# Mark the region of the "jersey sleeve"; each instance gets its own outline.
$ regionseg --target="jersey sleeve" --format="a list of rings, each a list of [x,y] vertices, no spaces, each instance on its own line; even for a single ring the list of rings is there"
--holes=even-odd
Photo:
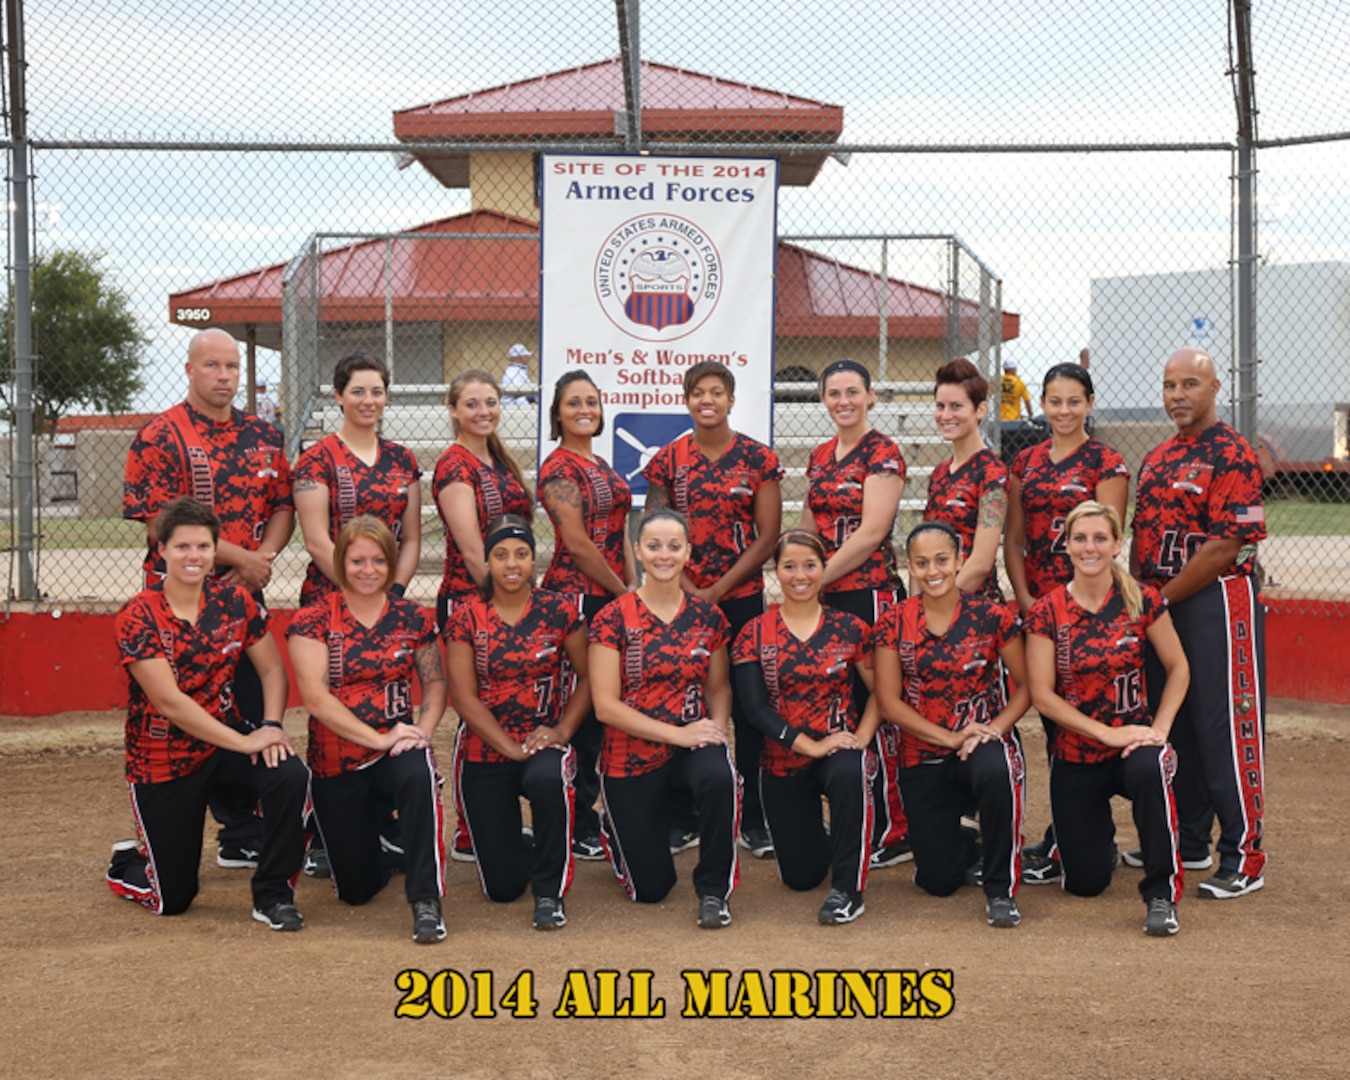
[[[1019,614],[1006,604],[992,604],[995,613],[996,625],[995,643],[997,648],[1001,650],[1010,642],[1022,634],[1022,620]]]
[[[139,661],[160,658],[168,659],[156,627],[155,621],[142,594],[132,598],[118,614],[115,620],[115,631],[120,661],[123,666]]]
[[[272,476],[269,494],[269,517],[281,510],[293,509],[294,505],[290,467],[282,447],[278,446],[271,465]]]
[[[305,450],[297,461],[292,476],[293,481],[304,480],[327,487],[331,485],[331,458],[321,442],[312,445]]]
[[[783,480],[785,474],[784,469],[778,456],[773,449],[761,444],[758,453],[759,460],[758,464],[762,482],[766,483]]]
[[[387,443],[386,448],[390,453],[395,466],[408,473],[411,480],[419,480],[424,475],[416,456],[413,451],[399,443]]]
[[[329,607],[329,601],[326,597],[321,600],[300,609],[294,614],[287,630],[287,637],[298,636],[323,641],[327,640]]]
[[[1141,597],[1142,601],[1140,619],[1141,628],[1146,629],[1154,624],[1162,615],[1168,611],[1169,603],[1155,587],[1148,585],[1141,585]]]
[[[899,649],[900,605],[893,605],[884,612],[871,629],[869,646],[872,650],[883,648],[895,651]]]
[[[245,633],[244,648],[249,648],[263,639],[268,634],[269,617],[265,608],[257,602],[249,592],[241,586],[231,586],[237,590],[245,615]]]
[[[742,627],[732,643],[729,656],[730,663],[734,664],[755,661],[759,661],[759,641],[764,615],[753,619]]]
[[[619,602],[612,602],[597,613],[590,623],[588,633],[588,641],[616,651],[621,649],[623,634],[623,620]]]
[[[863,463],[865,476],[882,475],[897,475],[903,478],[905,474],[905,464],[897,444],[886,436],[876,433],[879,437],[873,439]]]
[[[1122,455],[1112,447],[1101,443],[1098,468],[1098,483],[1107,480],[1118,478],[1130,479],[1129,469]]]
[[[150,522],[165,504],[182,491],[182,464],[178,454],[158,436],[163,433],[163,424],[156,418],[145,425],[134,439],[128,453],[124,474],[123,519]]]
[[[715,605],[709,604],[708,606],[711,610],[710,620],[715,632],[713,650],[727,646],[730,642],[730,622],[720,608]]]
[[[1262,494],[1262,479],[1259,465],[1246,443],[1235,436],[1221,450],[1222,469],[1216,469],[1216,478],[1209,491],[1208,510],[1211,537],[1254,543],[1266,538],[1265,519]]]
[[[1036,600],[1023,622],[1024,631],[1029,635],[1033,635],[1053,640],[1055,635],[1055,623],[1053,607],[1050,601],[1050,593]]]
[[[454,483],[462,483],[472,487],[474,483],[474,470],[469,461],[452,446],[439,458],[433,477],[433,498],[437,498],[444,489]]]
[[[471,603],[456,604],[443,637],[447,643],[473,644],[474,628]]]
[[[673,486],[674,466],[674,451],[672,442],[661,448],[641,472],[649,485],[659,485],[669,489]]]

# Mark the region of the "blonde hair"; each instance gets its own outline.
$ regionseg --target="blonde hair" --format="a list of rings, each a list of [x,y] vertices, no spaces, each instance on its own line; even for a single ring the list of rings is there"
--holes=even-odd
[[[349,587],[345,564],[345,556],[352,543],[361,538],[370,539],[379,544],[387,564],[387,573],[383,588],[386,593],[395,580],[397,571],[398,549],[397,543],[391,531],[382,521],[370,515],[361,515],[348,522],[341,530],[334,545],[334,573],[340,587],[345,590]]]
[[[1093,500],[1088,500],[1077,505],[1067,516],[1064,528],[1066,543],[1076,522],[1087,517],[1103,517],[1109,522],[1115,541],[1123,540],[1123,527],[1118,513],[1114,508]],[[1112,558],[1111,565],[1112,577],[1121,595],[1130,618],[1137,618],[1142,610],[1142,595],[1140,585],[1118,561]]]
[[[464,388],[471,383],[480,383],[490,386],[500,401],[501,389],[497,381],[488,373],[480,369],[468,369],[458,374],[449,385],[446,397],[446,404],[452,410],[456,407]],[[523,470],[503,442],[495,429],[486,439],[488,451],[493,460],[507,467],[524,491],[527,499],[533,504],[533,494],[527,484]],[[460,434],[460,426],[452,411],[451,419],[453,433],[457,439]]]

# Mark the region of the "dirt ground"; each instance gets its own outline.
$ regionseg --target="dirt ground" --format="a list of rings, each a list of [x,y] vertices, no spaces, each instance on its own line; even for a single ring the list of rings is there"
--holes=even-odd
[[[1022,928],[998,932],[984,925],[982,897],[970,888],[942,901],[917,891],[908,865],[877,871],[868,884],[865,915],[850,927],[826,928],[813,921],[826,889],[795,895],[778,884],[773,863],[744,858],[730,929],[699,932],[688,878],[697,853],[679,855],[680,885],[661,906],[631,905],[605,864],[580,862],[568,904],[569,926],[554,935],[532,932],[528,898],[504,907],[483,899],[472,866],[451,863],[445,907],[450,935],[439,947],[414,946],[400,878],[363,910],[339,905],[324,882],[301,878],[298,899],[307,927],[299,934],[273,934],[249,918],[246,871],[222,870],[204,858],[201,894],[185,916],[160,920],[109,893],[102,880],[110,842],[130,835],[117,714],[70,714],[41,720],[0,718],[0,899],[0,1025],[5,1075],[32,1077],[408,1077],[418,1075],[580,1077],[641,1074],[649,1077],[866,1076],[1343,1076],[1350,1039],[1343,1009],[1350,986],[1350,880],[1337,825],[1346,820],[1350,749],[1350,710],[1281,702],[1273,707],[1268,744],[1268,883],[1263,891],[1230,903],[1198,900],[1192,874],[1179,913],[1181,933],[1168,941],[1145,937],[1135,871],[1122,868],[1105,896],[1083,901],[1052,887],[1022,888]],[[951,1009],[946,1018],[685,1018],[684,970],[730,970],[732,989],[778,970],[951,971]],[[497,1000],[522,970],[532,971],[539,1016],[519,1019],[499,1004],[493,1018],[437,1018],[395,1018],[400,971],[491,973]],[[570,971],[620,971],[619,994],[627,995],[630,971],[652,971],[652,996],[666,1002],[663,1019],[577,1019],[552,1016]],[[1028,835],[1037,835],[1047,819],[1043,746],[1034,720],[1023,720],[1030,766]],[[1135,837],[1126,806],[1117,813],[1122,848]],[[300,736],[304,717],[292,710],[286,727]]]

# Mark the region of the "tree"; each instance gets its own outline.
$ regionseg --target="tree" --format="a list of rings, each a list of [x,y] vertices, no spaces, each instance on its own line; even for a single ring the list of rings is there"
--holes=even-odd
[[[111,282],[99,264],[103,255],[59,248],[35,264],[31,280],[33,348],[35,353],[33,394],[35,432],[53,431],[58,420],[75,406],[84,405],[110,413],[128,410],[135,395],[145,386],[141,377],[142,353],[149,339],[141,330],[131,309],[128,294]],[[8,345],[0,356],[0,394],[11,417],[15,403],[10,398],[14,373],[12,297],[5,313],[10,332]]]

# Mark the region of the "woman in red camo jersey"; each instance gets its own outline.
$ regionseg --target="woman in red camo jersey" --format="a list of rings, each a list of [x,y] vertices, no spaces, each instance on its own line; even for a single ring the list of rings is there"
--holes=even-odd
[[[1053,366],[1044,377],[1040,403],[1052,430],[1050,439],[1019,452],[1011,467],[1008,508],[1004,545],[1005,567],[1023,617],[1036,599],[1070,580],[1074,571],[1065,546],[1064,525],[1069,511],[1088,498],[1113,507],[1124,521],[1130,474],[1120,454],[1088,434],[1085,425],[1094,403],[1093,383],[1087,370],[1075,362]],[[1061,870],[1054,845],[1053,827],[1048,827],[1042,842],[1024,849],[1023,876],[1028,885],[1058,881]]]
[[[1167,736],[1190,683],[1189,666],[1162,596],[1150,586],[1141,586],[1115,561],[1122,547],[1120,520],[1115,509],[1090,500],[1073,509],[1066,522],[1067,549],[1074,568],[1072,580],[1037,600],[1026,619],[1029,678],[1033,702],[1042,715],[1052,721],[1050,796],[1065,890],[1080,896],[1098,896],[1110,882],[1116,862],[1111,799],[1114,794],[1129,797],[1141,845],[1144,875],[1138,888],[1147,906],[1145,933],[1158,937],[1177,933],[1176,905],[1182,893],[1183,870],[1178,849],[1177,811],[1172,789],[1176,758]],[[1145,639],[1155,651],[1167,676],[1156,712],[1150,719],[1144,682]]]
[[[360,350],[338,361],[333,374],[334,394],[344,416],[341,428],[304,450],[292,471],[293,491],[299,523],[311,559],[301,591],[301,607],[339,589],[333,553],[338,531],[357,516],[366,514],[381,520],[391,531],[399,548],[392,593],[400,597],[417,569],[420,556],[421,521],[420,468],[411,450],[378,436],[378,427],[388,400],[389,372],[383,360]]]
[[[816,918],[824,925],[848,924],[863,913],[872,831],[870,785],[877,764],[867,748],[877,724],[877,709],[871,698],[861,718],[853,707],[852,676],[855,672],[870,686],[870,627],[854,615],[821,605],[820,590],[827,555],[815,532],[795,530],[781,536],[774,555],[784,600],[750,622],[737,636],[732,649],[732,682],[748,705],[749,719],[764,735],[759,782],[781,881],[794,890],[809,891],[830,875],[831,888]],[[829,801],[830,827],[827,834],[821,815],[822,795]]]
[[[340,588],[297,612],[288,631],[290,653],[303,703],[310,713],[308,756],[313,777],[311,789],[318,829],[328,855],[334,890],[339,899],[351,905],[366,904],[387,884],[396,866],[379,835],[390,806],[398,811],[406,894],[413,913],[413,941],[428,945],[447,936],[441,909],[445,864],[442,784],[430,742],[446,708],[446,681],[431,613],[412,601],[388,593],[397,571],[398,551],[392,532],[378,519],[362,515],[345,525],[338,535],[333,558]],[[412,682],[415,675],[421,685],[422,703],[417,718],[413,719]]]
[[[629,486],[592,448],[593,438],[604,431],[604,415],[599,392],[587,372],[578,370],[565,373],[557,382],[549,412],[550,438],[561,443],[544,461],[539,472],[538,495],[554,526],[554,555],[542,582],[544,588],[563,594],[588,622],[610,601],[636,584],[636,573],[627,522],[632,502]],[[577,806],[573,853],[580,859],[604,859],[595,805],[599,791],[597,768],[602,728],[592,712],[585,716],[571,741],[577,757]]]
[[[530,886],[534,899],[533,929],[550,931],[566,925],[564,899],[572,881],[576,754],[568,742],[590,709],[585,622],[572,597],[532,586],[535,563],[535,539],[525,519],[507,514],[490,523],[486,545],[489,576],[478,597],[458,603],[446,635],[454,707],[463,721],[456,743],[455,781],[476,855],[481,886],[491,901],[512,902]],[[530,801],[533,834],[522,835],[520,797]],[[568,697],[564,683],[575,672],[577,682]]]
[[[924,521],[943,521],[953,528],[960,539],[963,564],[955,584],[964,591],[980,593],[993,601],[1002,601],[995,565],[1007,511],[1008,470],[998,456],[986,446],[979,428],[988,411],[988,384],[971,361],[957,357],[937,370],[935,388],[935,416],[940,436],[951,445],[952,457],[936,466],[930,478]]]
[[[878,705],[902,730],[900,784],[909,819],[915,862],[915,883],[933,895],[950,896],[964,881],[977,856],[973,835],[960,824],[964,808],[977,806],[983,831],[978,858],[989,926],[1015,928],[1022,921],[1015,902],[1025,793],[1025,768],[1014,726],[1030,705],[1018,617],[1006,606],[957,588],[963,562],[956,533],[946,522],[922,522],[909,535],[906,546],[911,580],[918,592],[884,617],[873,634]],[[1006,667],[1019,687],[1005,702],[1002,669]]]
[[[728,899],[738,880],[737,837],[740,780],[730,756],[727,734],[731,703],[727,666],[728,620],[715,605],[682,591],[680,580],[690,553],[689,535],[682,516],[666,508],[647,515],[639,527],[636,553],[647,574],[642,585],[603,609],[590,627],[589,658],[595,712],[605,727],[601,758],[602,834],[613,868],[634,901],[658,904],[676,883],[676,869],[668,841],[673,794],[691,794],[701,839],[692,881],[699,900],[697,925],[712,930],[731,923]]]
[[[827,365],[820,378],[820,397],[837,428],[837,435],[813,449],[808,466],[806,502],[801,524],[820,535],[828,556],[823,577],[823,603],[859,617],[870,626],[903,597],[890,535],[905,485],[906,465],[896,442],[871,427],[867,415],[876,400],[868,370],[855,360],[843,359]],[[874,870],[911,859],[905,817],[896,780],[898,764],[898,732],[886,721],[878,725],[875,748],[879,764],[873,787],[875,827],[870,865]],[[854,696],[857,713],[862,716],[870,691],[860,679],[854,679]]]
[[[501,393],[499,384],[485,371],[470,369],[458,374],[448,388],[447,399],[455,440],[439,458],[433,476],[432,493],[446,532],[446,559],[437,601],[437,625],[443,635],[449,624],[455,604],[475,596],[488,577],[484,546],[488,522],[510,512],[530,522],[533,510],[532,499],[520,467],[497,433],[501,417]],[[451,858],[464,862],[475,859],[456,791],[457,824],[451,847]]]

